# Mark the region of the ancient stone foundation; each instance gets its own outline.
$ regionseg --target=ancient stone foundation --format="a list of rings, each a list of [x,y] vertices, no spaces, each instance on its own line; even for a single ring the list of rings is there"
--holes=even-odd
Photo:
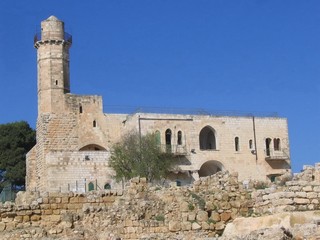
[[[319,201],[320,193],[320,183],[296,180],[287,182],[282,186],[275,185],[264,189],[256,189],[251,186],[262,187],[256,183],[245,185],[238,182],[237,174],[231,174],[227,172],[220,172],[214,175],[200,179],[190,186],[182,187],[173,186],[169,187],[156,186],[148,184],[145,179],[135,178],[122,190],[108,190],[83,194],[67,193],[48,193],[40,196],[37,192],[20,193],[15,203],[6,202],[0,206],[0,239],[218,239],[247,239],[249,232],[253,232],[262,240],[261,232],[270,232],[270,228],[274,228],[276,232],[271,232],[269,236],[279,236],[284,234],[290,238],[291,231],[305,239],[313,239],[308,237],[317,235],[320,221]],[[309,230],[301,233],[292,229],[309,224]],[[242,226],[247,221],[247,228],[236,226]]]

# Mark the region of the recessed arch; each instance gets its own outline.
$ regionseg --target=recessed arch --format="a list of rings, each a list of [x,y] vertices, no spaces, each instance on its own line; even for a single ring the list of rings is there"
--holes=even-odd
[[[107,150],[103,147],[99,145],[95,144],[89,144],[87,145],[86,145],[79,149],[79,151],[105,151]]]
[[[216,134],[215,130],[211,127],[209,126],[207,126],[201,129],[199,136],[199,140],[200,150],[216,150]]]
[[[199,177],[203,177],[212,175],[220,171],[224,170],[224,167],[222,163],[218,161],[214,160],[210,160],[210,161],[205,162],[200,168],[198,172],[199,176]]]

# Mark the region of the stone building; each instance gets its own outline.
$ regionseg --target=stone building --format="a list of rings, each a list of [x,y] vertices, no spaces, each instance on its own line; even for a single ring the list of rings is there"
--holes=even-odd
[[[34,45],[37,50],[38,88],[37,145],[27,154],[27,173],[26,180],[27,190],[37,190],[41,192],[68,191],[84,192],[89,190],[116,187],[113,178],[113,172],[108,165],[108,160],[112,144],[120,140],[121,136],[130,131],[135,130],[141,134],[155,132],[163,146],[177,157],[179,164],[179,171],[172,173],[171,178],[182,183],[188,183],[201,177],[213,174],[221,170],[238,171],[240,180],[247,180],[252,179],[273,181],[275,177],[291,170],[290,161],[287,120],[279,117],[228,116],[169,114],[140,113],[128,114],[104,114],[102,97],[94,95],[89,96],[70,94],[69,59],[69,49],[72,44],[72,37],[64,31],[64,23],[53,16],[41,22],[41,34],[35,36]]]

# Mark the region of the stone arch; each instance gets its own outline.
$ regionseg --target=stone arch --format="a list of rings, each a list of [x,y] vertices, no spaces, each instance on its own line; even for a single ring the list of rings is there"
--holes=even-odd
[[[214,160],[210,160],[202,164],[202,165],[198,171],[199,175],[199,177],[203,177],[212,175],[220,171],[224,170],[224,167],[222,163],[218,161]]]
[[[199,136],[199,140],[200,150],[216,150],[216,133],[214,129],[210,126],[205,126],[200,132]]]
[[[103,147],[99,145],[95,144],[89,144],[87,145],[86,145],[80,148],[79,151],[105,151],[107,150]]]

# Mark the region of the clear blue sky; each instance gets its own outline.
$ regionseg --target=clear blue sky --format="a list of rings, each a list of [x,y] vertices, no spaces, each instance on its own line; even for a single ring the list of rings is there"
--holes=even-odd
[[[288,118],[293,171],[299,172],[304,164],[313,164],[320,161],[320,107],[320,1],[316,0],[305,1],[285,0],[158,0],[107,0],[94,1],[0,0],[0,104],[1,108],[0,123],[27,120],[34,128],[37,114],[36,83],[37,79],[36,66],[36,51],[33,47],[33,36],[40,28],[40,22],[53,14],[66,23],[66,31],[73,35],[73,45],[71,49],[71,92],[79,94],[96,94],[104,96],[105,112],[112,112],[111,106],[143,106],[193,109],[202,108],[212,111],[230,111],[265,114],[276,111],[280,116]]]

